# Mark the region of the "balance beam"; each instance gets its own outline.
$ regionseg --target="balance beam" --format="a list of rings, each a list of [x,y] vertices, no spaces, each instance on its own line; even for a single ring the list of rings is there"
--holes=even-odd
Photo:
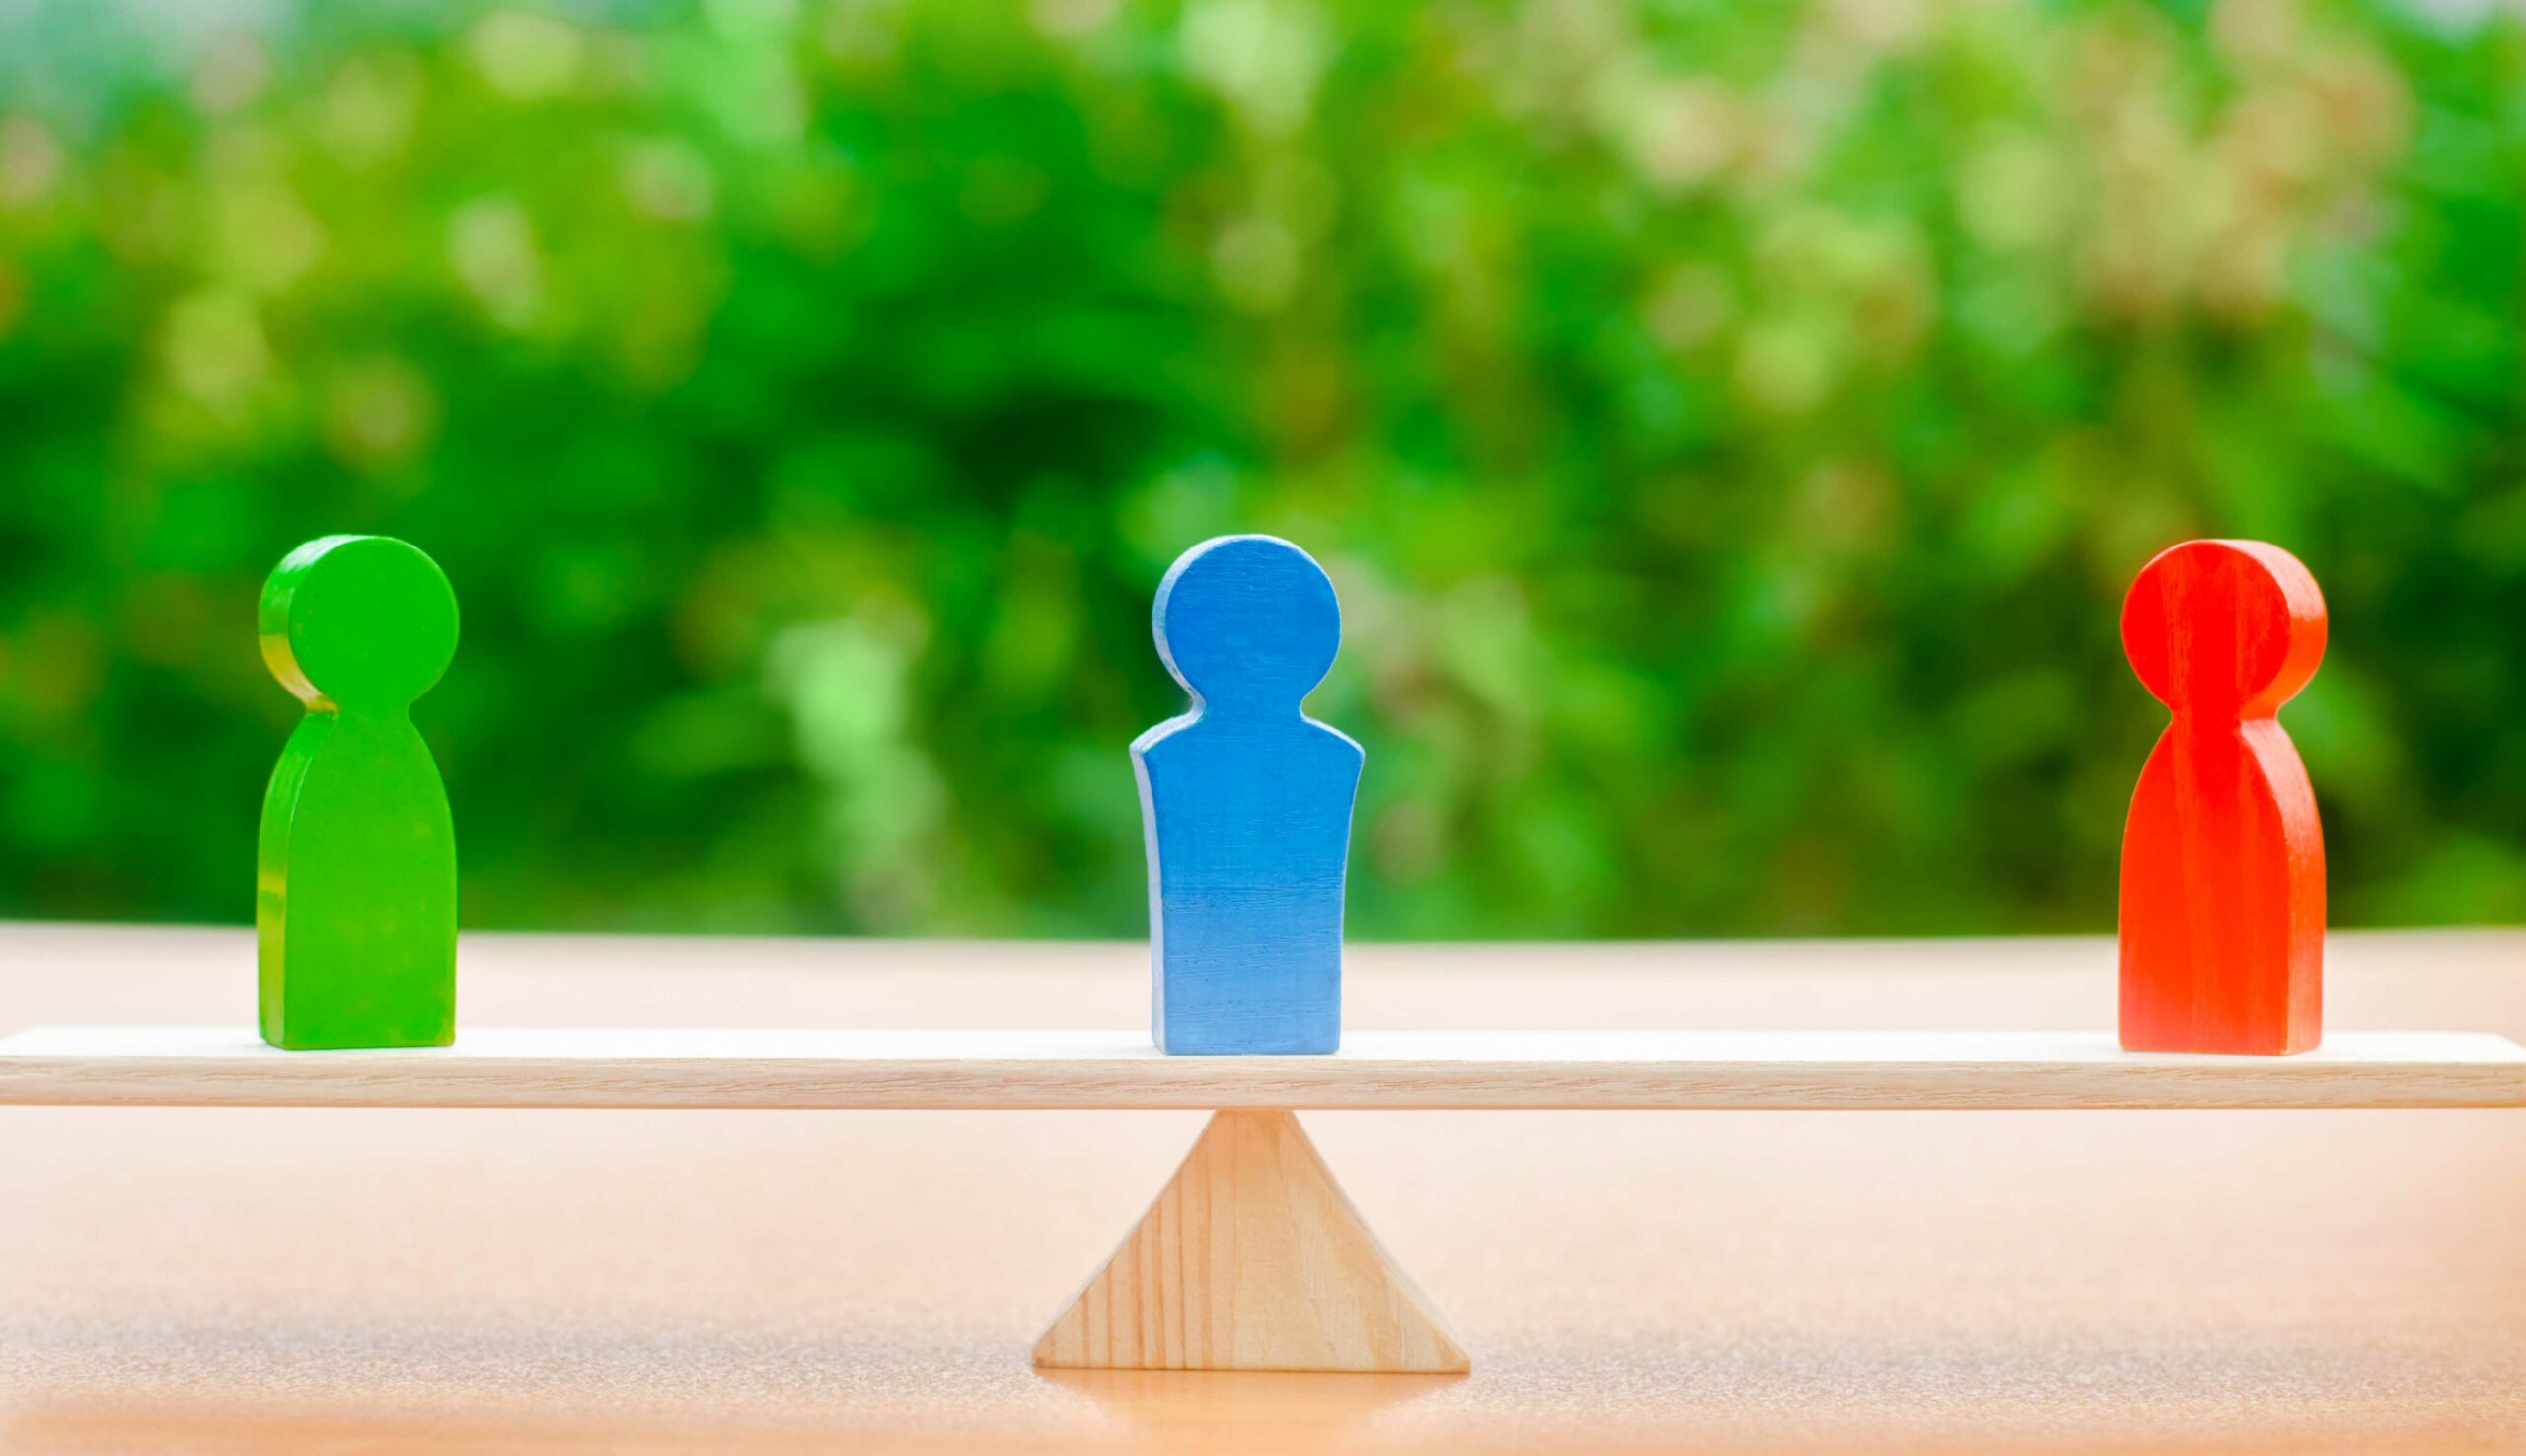
[[[0,1105],[789,1109],[1543,1109],[1872,1110],[2434,1108],[2526,1106],[2526,1047],[2486,1032],[2343,1032],[2294,1056],[2125,1053],[2104,1032],[1349,1032],[1339,1052],[1320,1056],[1163,1056],[1139,1031],[467,1029],[445,1048],[304,1052],[276,1051],[242,1027],[39,1027],[0,1040]]]

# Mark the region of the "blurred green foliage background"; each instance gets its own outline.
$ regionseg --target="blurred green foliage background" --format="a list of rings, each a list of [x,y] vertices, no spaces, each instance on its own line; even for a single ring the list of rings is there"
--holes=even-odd
[[[1549,0],[729,0],[513,10],[440,4],[57,4],[0,10],[0,914],[239,921],[251,916],[255,815],[296,706],[258,661],[252,626],[260,578],[300,539],[374,530],[421,543],[456,581],[467,619],[456,669],[415,713],[446,767],[463,844],[468,924],[563,928],[1139,934],[1146,915],[1129,738],[1179,703],[1148,641],[1149,595],[1174,553],[1215,532],[1278,531],[1324,559],[1344,596],[1345,654],[1312,707],[1367,745],[1350,911],[1354,933],[1379,937],[2097,930],[2111,926],[2121,811],[2159,722],[2115,640],[2121,590],[2154,550],[2193,534],[2256,535],[2290,546],[2328,590],[2332,655],[2289,714],[2327,816],[2337,924],[2526,919],[2526,29],[2507,7]]]

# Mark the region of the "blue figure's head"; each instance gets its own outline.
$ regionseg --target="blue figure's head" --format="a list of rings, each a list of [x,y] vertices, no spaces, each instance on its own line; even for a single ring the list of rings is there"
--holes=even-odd
[[[1340,614],[1332,583],[1319,565],[1295,544],[1267,535],[1218,537],[1189,550],[1174,563],[1158,588],[1152,617],[1156,646],[1169,671],[1210,711],[1231,716],[1293,712],[1332,666],[1340,638]]]

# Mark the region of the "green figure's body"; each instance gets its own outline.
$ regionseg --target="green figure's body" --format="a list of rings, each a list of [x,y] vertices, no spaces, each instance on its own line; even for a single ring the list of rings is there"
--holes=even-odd
[[[457,637],[457,604],[446,577],[423,551],[383,537],[330,537],[306,544],[283,560],[265,586],[259,617],[261,651],[272,672],[309,709],[283,750],[264,804],[259,843],[257,908],[260,1035],[276,1047],[301,1049],[443,1045],[453,1040],[456,922],[456,852],[451,814],[437,766],[409,717],[409,704],[438,681],[452,657]]]

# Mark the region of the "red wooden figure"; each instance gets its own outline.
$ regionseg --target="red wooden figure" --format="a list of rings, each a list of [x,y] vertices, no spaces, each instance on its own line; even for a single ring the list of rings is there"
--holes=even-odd
[[[2174,715],[2141,771],[2127,820],[2121,865],[2119,923],[2121,1044],[2131,1050],[2278,1054],[2310,1050],[2320,1041],[2325,886],[2322,837],[2315,799],[2302,762],[2275,714],[2310,680],[2324,652],[2328,622],[2317,583],[2301,563],[2281,548],[2258,542],[2202,540],[2172,546],[2144,566],[2124,603],[2121,630],[2127,656],[2143,684]]]

